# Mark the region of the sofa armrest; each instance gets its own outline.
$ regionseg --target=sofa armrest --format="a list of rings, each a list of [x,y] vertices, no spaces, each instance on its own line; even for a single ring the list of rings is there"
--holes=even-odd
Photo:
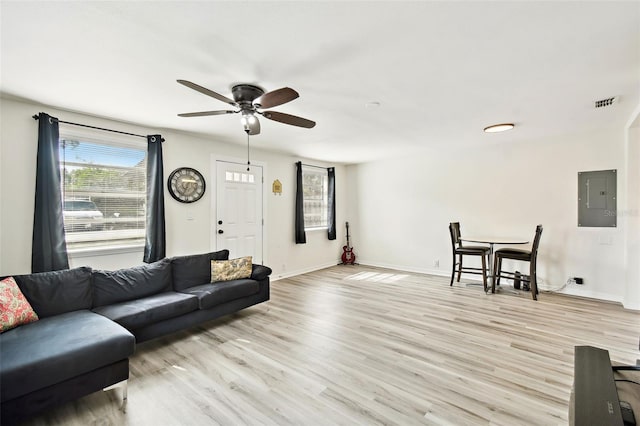
[[[266,266],[258,264],[252,264],[252,273],[250,278],[253,279],[257,281],[261,281],[268,277],[272,272],[272,269]]]

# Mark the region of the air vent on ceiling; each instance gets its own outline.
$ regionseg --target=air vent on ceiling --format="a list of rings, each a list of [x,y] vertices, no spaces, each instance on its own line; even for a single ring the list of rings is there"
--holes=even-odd
[[[595,108],[599,108],[611,106],[616,100],[618,98],[614,97],[609,98],[604,99],[596,101],[595,102]]]

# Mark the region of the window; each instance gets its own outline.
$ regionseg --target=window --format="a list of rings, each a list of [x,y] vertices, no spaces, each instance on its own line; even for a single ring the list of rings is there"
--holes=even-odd
[[[238,172],[226,171],[225,174],[225,182],[245,183],[249,183],[251,184],[255,183],[255,175],[250,173],[242,173]]]
[[[61,129],[59,153],[63,202],[63,213],[67,247],[69,251],[77,250],[137,246],[143,246],[146,232],[146,142],[119,141],[118,136],[96,139],[89,137],[77,137],[63,134]]]
[[[302,169],[303,191],[303,198],[304,220],[305,230],[323,228],[327,229],[328,223],[328,174],[326,169],[304,166],[303,164]]]

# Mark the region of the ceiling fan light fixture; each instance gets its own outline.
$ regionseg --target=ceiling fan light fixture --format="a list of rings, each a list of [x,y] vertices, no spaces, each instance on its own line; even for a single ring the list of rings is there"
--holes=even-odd
[[[242,111],[241,122],[245,127],[251,125],[255,124],[257,119],[256,118],[252,111]]]
[[[483,132],[490,133],[494,133],[501,132],[513,129],[516,126],[512,123],[504,123],[500,124],[497,124],[485,127]]]

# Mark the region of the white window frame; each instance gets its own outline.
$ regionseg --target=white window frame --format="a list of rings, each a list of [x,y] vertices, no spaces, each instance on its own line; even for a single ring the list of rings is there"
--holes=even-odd
[[[313,166],[305,166],[303,163],[302,168],[303,196],[303,212],[305,227],[305,231],[324,230],[328,229],[328,173],[327,169]],[[305,177],[310,175],[317,176],[320,180],[315,191],[316,195],[311,198],[308,195],[311,188],[307,185]],[[320,219],[313,222],[320,222],[320,224],[311,224],[312,217]],[[316,194],[320,191],[320,197]]]
[[[91,255],[117,253],[137,252],[143,249],[146,232],[146,222],[144,229],[120,230],[103,230],[76,232],[65,232],[68,253],[74,257]],[[145,152],[146,159],[147,144],[146,140],[136,137],[72,126],[66,126],[61,123],[59,140],[76,140],[82,142],[97,143],[116,147],[137,149]],[[64,176],[62,173],[63,165],[62,151],[60,150],[61,189],[64,204]],[[121,238],[117,239],[102,239],[108,236],[113,237],[116,231]],[[146,200],[146,188],[143,194]],[[145,182],[146,180],[146,169],[145,171]]]

